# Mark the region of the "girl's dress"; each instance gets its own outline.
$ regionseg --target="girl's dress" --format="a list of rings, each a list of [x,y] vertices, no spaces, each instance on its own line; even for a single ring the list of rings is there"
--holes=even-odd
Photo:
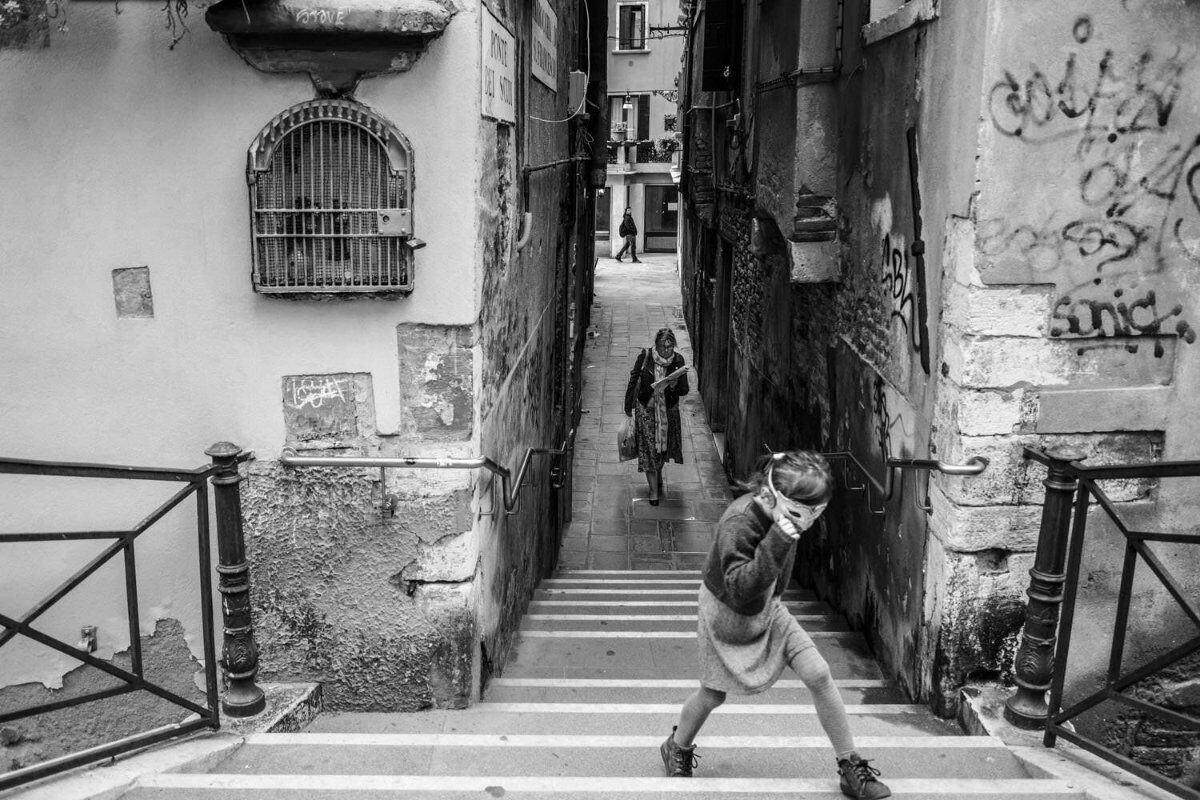
[[[704,568],[704,583],[700,588],[698,632],[702,686],[732,694],[755,694],[771,688],[787,665],[801,652],[816,645],[781,601],[782,590],[790,578],[796,543],[778,528],[750,493],[734,500],[717,524],[717,536]]]

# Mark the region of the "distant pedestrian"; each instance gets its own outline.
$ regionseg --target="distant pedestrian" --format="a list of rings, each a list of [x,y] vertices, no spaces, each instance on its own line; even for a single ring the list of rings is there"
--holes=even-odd
[[[632,263],[640,263],[636,253],[636,238],[638,231],[637,227],[633,219],[631,207],[626,207],[623,218],[618,231],[620,236],[624,237],[624,244],[616,256],[616,261],[622,261],[622,257],[628,249],[630,253]]]
[[[624,409],[627,416],[635,416],[635,436],[638,447],[638,469],[645,473],[649,487],[649,503],[656,506],[664,490],[662,472],[664,464],[670,459],[683,464],[681,419],[678,407],[679,397],[689,393],[689,385],[683,356],[675,352],[676,338],[670,328],[662,328],[656,334],[652,347],[640,353],[631,372],[625,396]]]
[[[716,525],[716,539],[704,565],[699,598],[698,643],[700,686],[685,702],[677,725],[659,749],[669,777],[691,777],[696,758],[693,740],[711,712],[724,702],[728,693],[756,694],[771,688],[787,665],[791,667],[810,691],[818,718],[835,751],[842,794],[858,800],[876,800],[892,793],[877,777],[880,773],[856,752],[844,705],[827,664],[808,635],[780,599],[792,575],[797,540],[823,512],[833,492],[833,478],[825,458],[809,451],[791,451],[768,456],[750,481],[742,486],[749,491],[731,503]]]

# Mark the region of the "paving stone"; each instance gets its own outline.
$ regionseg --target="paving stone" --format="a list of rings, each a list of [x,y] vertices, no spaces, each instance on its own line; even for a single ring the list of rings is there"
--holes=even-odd
[[[621,553],[627,553],[630,541],[628,537],[603,535],[593,534],[589,540],[589,549],[594,552]]]

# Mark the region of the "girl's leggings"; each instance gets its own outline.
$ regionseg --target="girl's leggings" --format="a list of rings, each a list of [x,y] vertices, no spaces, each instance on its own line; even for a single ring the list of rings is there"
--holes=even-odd
[[[831,674],[827,663],[806,635],[808,642],[787,655],[789,665],[811,692],[815,709],[822,727],[832,743],[837,759],[844,759],[854,752],[855,748],[843,702]]]

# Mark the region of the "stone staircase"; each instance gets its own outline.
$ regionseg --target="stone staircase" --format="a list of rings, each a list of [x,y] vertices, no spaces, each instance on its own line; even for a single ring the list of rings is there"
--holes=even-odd
[[[333,714],[321,716],[302,733],[253,735],[221,762],[187,771],[146,776],[124,796],[128,800],[224,800],[424,798],[450,800],[500,798],[651,799],[683,796],[700,800],[765,798],[825,800],[841,797],[832,755],[802,683],[787,679],[760,696],[734,697],[713,715],[697,740],[700,763],[694,779],[666,779],[658,750],[694,686],[697,572],[569,571],[543,583],[529,609],[503,676],[490,682],[484,701],[466,710],[395,714]],[[965,736],[883,680],[860,635],[848,631],[829,607],[793,590],[784,596],[828,660],[844,697],[860,750],[882,769],[897,798],[1085,798],[1086,794],[1023,763],[997,739]]]

